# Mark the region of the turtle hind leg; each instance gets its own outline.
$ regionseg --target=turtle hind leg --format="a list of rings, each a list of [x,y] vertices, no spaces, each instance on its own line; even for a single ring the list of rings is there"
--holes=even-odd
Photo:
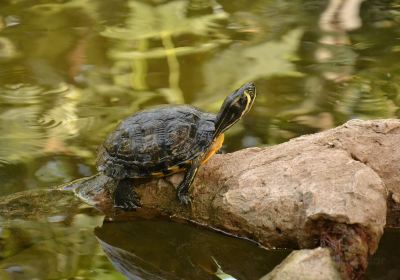
[[[191,199],[189,193],[189,189],[194,180],[200,164],[198,160],[197,160],[192,163],[192,164],[188,169],[188,170],[183,180],[180,184],[177,189],[177,195],[179,200],[181,204],[187,205],[191,203]]]
[[[118,183],[114,193],[114,206],[115,208],[119,208],[123,210],[128,211],[134,210],[140,207],[140,200],[132,185],[132,180],[130,179],[123,179],[118,182]]]

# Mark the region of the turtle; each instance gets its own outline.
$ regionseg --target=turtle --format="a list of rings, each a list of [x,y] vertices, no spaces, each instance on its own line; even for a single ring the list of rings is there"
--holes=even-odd
[[[114,207],[129,211],[141,206],[139,197],[134,189],[132,179],[139,178],[165,177],[180,172],[186,172],[182,181],[177,188],[177,196],[181,204],[187,205],[191,203],[189,189],[195,177],[200,165],[206,162],[221,148],[224,138],[224,132],[242,118],[251,108],[256,97],[256,86],[252,83],[246,83],[234,91],[226,98],[217,114],[207,113],[189,105],[173,105],[158,107],[137,112],[123,120],[106,138],[98,150],[96,165],[98,171],[117,182],[113,195]]]

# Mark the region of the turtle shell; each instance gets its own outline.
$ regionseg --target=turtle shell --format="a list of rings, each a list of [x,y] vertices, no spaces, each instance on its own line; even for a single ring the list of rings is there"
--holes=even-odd
[[[214,127],[216,115],[202,112],[191,106],[183,105],[158,108],[139,112],[122,121],[112,133],[111,132],[99,150],[97,161],[98,170],[111,177],[119,179],[126,178],[136,178],[158,176],[163,176],[177,172],[188,167],[193,159],[203,155],[209,147],[213,140]]]

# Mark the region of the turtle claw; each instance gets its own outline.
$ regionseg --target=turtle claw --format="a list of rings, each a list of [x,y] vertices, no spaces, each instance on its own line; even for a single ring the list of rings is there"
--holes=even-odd
[[[178,193],[178,198],[181,204],[188,206],[187,205],[191,204],[191,199],[189,195],[189,194]]]
[[[140,204],[131,200],[126,200],[124,201],[114,201],[114,208],[117,208],[126,211],[133,211],[137,209],[138,208],[140,208]]]
[[[141,207],[139,206],[141,206],[139,197],[136,192],[135,192],[133,187],[130,186],[130,181],[126,179],[124,179],[119,182],[115,191],[114,196],[114,207],[117,208],[121,209],[125,211],[131,211],[136,209]]]

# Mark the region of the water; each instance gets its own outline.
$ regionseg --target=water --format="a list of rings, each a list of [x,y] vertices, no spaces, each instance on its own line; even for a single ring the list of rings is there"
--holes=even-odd
[[[227,133],[224,150],[229,152],[245,147],[277,144],[297,136],[335,127],[350,119],[399,118],[400,87],[400,1],[365,1],[357,8],[358,1],[348,1],[356,6],[333,7],[334,1],[277,1],[269,0],[211,1],[203,0],[182,1],[85,0],[43,1],[2,0],[0,7],[0,195],[8,195],[20,191],[42,189],[95,173],[94,163],[96,148],[121,119],[141,109],[160,104],[188,103],[216,113],[224,97],[241,84],[250,80],[256,83],[258,90],[256,104],[250,113]],[[76,249],[72,254],[59,253],[73,257],[90,256],[92,263],[74,262],[74,269],[61,268],[71,272],[68,276],[89,275],[93,268],[102,269],[104,279],[120,275],[107,260],[89,225],[83,236],[68,236],[46,247],[49,252],[57,252],[59,243],[78,240],[90,248],[85,254]],[[84,213],[78,217],[91,226],[97,218]],[[14,255],[20,253],[20,241],[16,240]],[[46,227],[34,225],[35,231],[47,231]],[[69,225],[63,225],[61,231],[73,231]],[[49,270],[56,271],[60,264],[49,265]],[[28,243],[34,247],[40,244],[36,239]],[[392,255],[388,250],[383,266]],[[8,256],[2,262],[10,261]]]

